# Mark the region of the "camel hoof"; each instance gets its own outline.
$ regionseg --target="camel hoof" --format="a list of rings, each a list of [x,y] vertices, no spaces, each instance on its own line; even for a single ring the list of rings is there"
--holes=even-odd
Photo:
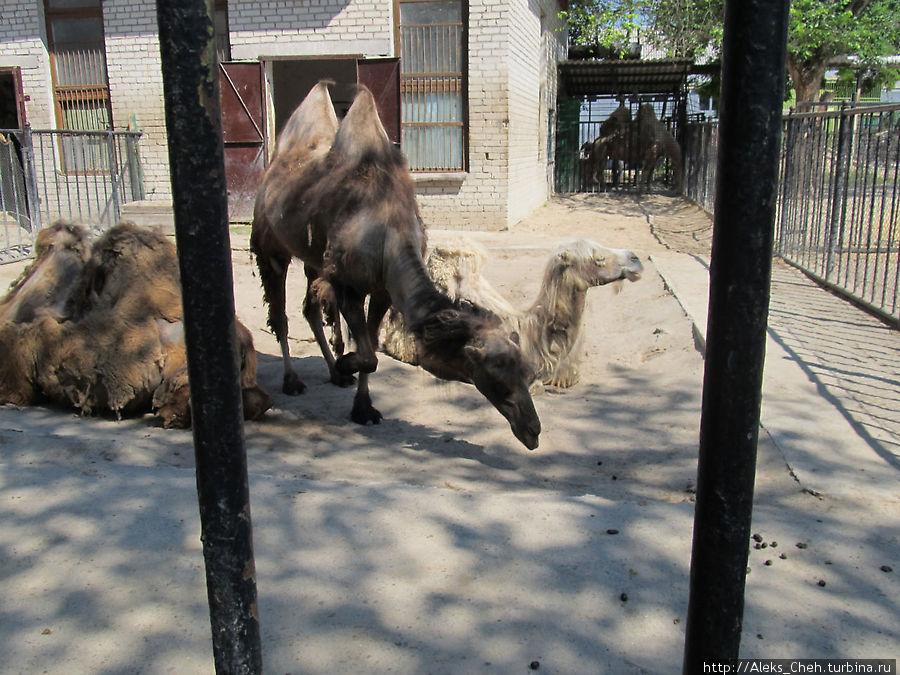
[[[356,383],[356,378],[352,375],[340,373],[335,370],[331,375],[330,380],[331,383],[340,387],[348,387]]]
[[[353,409],[351,412],[351,420],[358,424],[365,425],[370,422],[373,424],[379,424],[383,418],[382,413],[370,405],[366,406],[361,406],[354,405]]]
[[[283,385],[282,389],[283,393],[292,396],[299,395],[305,392],[306,386],[295,373],[285,373],[283,381]]]
[[[335,371],[340,375],[352,376],[356,372],[359,370],[355,365],[355,352],[351,352],[343,355],[336,360],[335,365]]]

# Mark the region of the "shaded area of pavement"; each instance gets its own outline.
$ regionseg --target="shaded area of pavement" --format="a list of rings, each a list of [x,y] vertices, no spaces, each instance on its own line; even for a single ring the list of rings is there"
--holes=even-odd
[[[798,270],[777,259],[773,265],[761,422],[804,487],[816,493],[845,494],[865,489],[896,505],[900,492],[900,332],[819,286]],[[661,274],[694,323],[699,349],[703,349],[706,327],[709,257],[713,223],[702,211],[690,205],[652,196],[639,202],[657,239],[667,248],[653,255]]]
[[[305,397],[276,396],[276,408],[265,421],[246,425],[265,669],[277,673],[525,673],[536,660],[540,673],[667,673],[680,672],[688,588],[701,366],[689,332],[704,335],[709,226],[694,207],[668,197],[594,196],[555,200],[510,233],[477,233],[499,266],[513,262],[533,270],[560,237],[602,235],[613,246],[630,245],[651,257],[644,280],[624,291],[634,308],[593,291],[592,311],[614,328],[637,326],[635,341],[611,363],[596,364],[578,390],[536,397],[546,434],[536,454],[513,448],[507,432],[469,386],[438,383],[405,364],[382,360],[376,393],[386,418],[381,426],[355,427],[345,421],[352,392],[325,385],[322,361],[305,342],[295,361],[310,389]],[[0,408],[0,643],[1,673],[213,673],[190,432],[159,430],[144,420],[83,419],[59,408]],[[898,475],[888,456],[896,451],[896,333],[868,334],[864,317],[829,305],[834,298],[787,268],[784,282],[776,265],[768,358],[753,527],[759,538],[749,554],[742,656],[764,658],[897,658],[900,641],[900,509],[888,483]],[[271,388],[280,380],[279,360],[269,343],[261,358],[261,379]],[[822,324],[802,316],[821,304]],[[657,269],[690,318],[666,291]]]

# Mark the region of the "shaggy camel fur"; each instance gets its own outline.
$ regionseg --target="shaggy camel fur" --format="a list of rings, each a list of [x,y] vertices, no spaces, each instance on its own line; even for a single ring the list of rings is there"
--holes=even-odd
[[[285,392],[300,393],[302,385],[291,367],[287,344],[287,323],[284,312],[285,275],[292,256],[303,260],[308,280],[316,281],[317,294],[308,289],[305,310],[326,360],[331,356],[326,340],[320,334],[320,297],[331,298],[348,324],[357,349],[334,360],[333,371],[341,376],[359,375],[351,417],[356,423],[379,422],[383,416],[372,406],[367,377],[378,367],[375,347],[382,319],[392,303],[404,317],[416,338],[423,368],[441,378],[472,383],[509,421],[513,433],[528,449],[537,447],[540,424],[528,390],[530,373],[517,346],[496,315],[468,303],[456,304],[434,287],[424,265],[425,234],[416,203],[414,187],[402,154],[391,143],[379,119],[372,94],[363,86],[333,137],[336,119],[326,85],[320,83],[311,91],[288,123],[278,149],[286,158],[276,158],[266,175],[256,203],[251,241],[269,309],[269,322],[282,346],[285,364]]]
[[[649,185],[661,157],[668,157],[673,171],[673,189],[680,190],[682,186],[683,172],[681,148],[663,123],[658,120],[652,104],[641,104],[636,118],[633,122],[627,109],[622,104],[601,125],[598,138],[590,145],[588,165],[592,183],[599,183],[602,188],[606,188],[604,174],[607,160],[612,160],[612,177],[614,187],[619,181],[619,162],[629,165],[642,164],[641,183]]]
[[[632,251],[607,248],[588,240],[579,240],[559,247],[547,262],[542,285],[537,298],[527,311],[515,310],[481,274],[488,257],[480,245],[463,237],[446,245],[433,248],[427,260],[428,269],[437,286],[445,290],[451,297],[480,304],[498,314],[507,328],[518,333],[523,356],[534,371],[535,383],[563,388],[572,386],[577,380],[583,333],[583,316],[588,288],[624,279],[637,281],[644,267]],[[398,315],[392,310],[386,323],[383,345],[385,351],[399,360],[414,364],[418,362],[416,346]]]
[[[95,241],[89,257],[77,266],[73,261],[88,246],[84,229],[59,223],[38,236],[38,258],[16,283],[2,305],[18,308],[17,316],[5,312],[0,323],[0,348],[10,356],[0,364],[0,403],[30,405],[46,399],[76,407],[86,414],[107,409],[119,416],[154,410],[166,428],[190,426],[189,393],[178,267],[174,246],[162,235],[122,222]],[[257,419],[272,405],[267,393],[256,385],[256,356],[249,331],[238,322],[244,413],[247,418]],[[32,302],[37,288],[43,288],[44,304]],[[34,308],[29,314],[21,311],[27,306]]]
[[[607,160],[612,160],[611,172],[614,186],[618,186],[619,180],[620,163],[631,161],[629,156],[628,149],[633,141],[629,136],[632,129],[632,119],[630,111],[624,104],[620,104],[600,126],[597,139],[591,143],[587,143],[583,150],[588,158],[586,172],[590,178],[590,184],[598,184],[605,188],[605,167]]]
[[[87,231],[78,224],[61,220],[38,232],[35,248],[36,259],[12,285],[8,294],[0,303],[0,322],[26,323],[34,320],[39,310],[62,316],[72,288],[77,281],[90,255],[90,248],[87,238]]]

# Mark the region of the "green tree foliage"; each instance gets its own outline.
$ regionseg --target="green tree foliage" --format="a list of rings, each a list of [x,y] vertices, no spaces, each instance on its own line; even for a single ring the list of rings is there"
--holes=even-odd
[[[854,56],[860,76],[881,83],[890,83],[897,70],[883,65],[881,56],[900,53],[900,0],[793,0],[791,4],[787,57],[788,69],[798,102],[817,100],[829,62],[837,57]]]
[[[826,70],[835,59],[852,56],[853,61],[846,61],[845,68],[851,67],[861,85],[892,84],[898,77],[898,69],[884,64],[882,56],[900,54],[900,0],[791,0],[787,56],[788,70],[797,101],[815,100],[818,96]],[[568,13],[571,44],[597,44],[608,46],[637,38],[664,50],[671,58],[690,58],[702,63],[717,60],[720,53],[725,0],[572,0]]]
[[[569,33],[569,44],[573,45],[604,48],[604,52],[612,51],[618,56],[623,55],[629,43],[636,39],[640,30],[640,22],[643,17],[646,0],[572,0],[569,4],[569,9],[559,14],[567,21]]]

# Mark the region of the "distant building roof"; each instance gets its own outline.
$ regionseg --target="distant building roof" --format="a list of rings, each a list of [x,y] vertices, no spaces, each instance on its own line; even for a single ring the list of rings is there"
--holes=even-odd
[[[672,60],[567,60],[559,63],[560,87],[560,94],[572,98],[582,98],[586,96],[608,94],[670,94],[679,92],[689,74],[700,72],[700,68],[687,59],[674,59]]]

